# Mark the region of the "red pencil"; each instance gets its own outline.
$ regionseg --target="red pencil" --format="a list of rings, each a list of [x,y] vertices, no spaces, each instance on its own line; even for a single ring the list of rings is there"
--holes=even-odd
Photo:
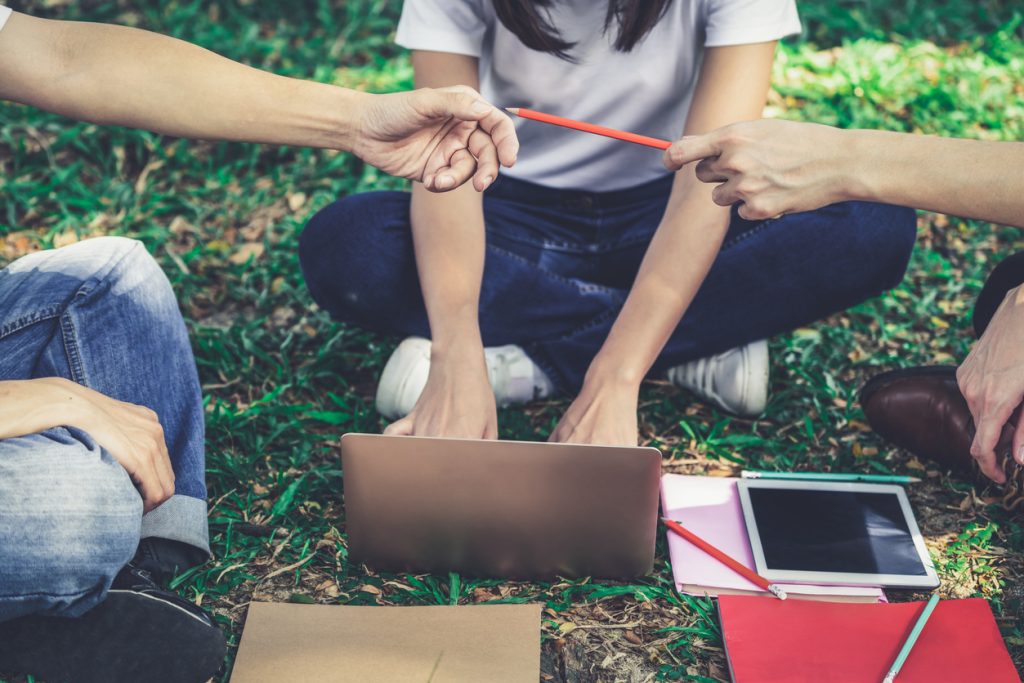
[[[525,118],[568,128],[660,149],[664,150],[670,147],[672,143],[668,141],[619,130],[544,113],[524,108],[513,108],[506,108],[506,110],[515,115]]]
[[[780,587],[771,583],[766,579],[685,528],[673,520],[662,518],[663,523],[670,529],[677,534],[738,573],[764,590],[783,600],[787,598],[785,591]]]

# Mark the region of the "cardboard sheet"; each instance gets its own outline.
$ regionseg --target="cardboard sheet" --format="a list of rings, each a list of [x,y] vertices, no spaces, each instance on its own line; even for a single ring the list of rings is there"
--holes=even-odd
[[[269,603],[251,603],[232,676],[232,683],[278,683],[282,681],[302,681],[306,683],[475,683],[537,683],[540,677],[540,605],[417,606],[413,607],[340,606]]]

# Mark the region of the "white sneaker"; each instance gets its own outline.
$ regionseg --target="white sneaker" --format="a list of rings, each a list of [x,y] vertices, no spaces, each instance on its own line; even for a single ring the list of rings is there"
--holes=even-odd
[[[666,376],[672,383],[691,392],[731,413],[750,418],[760,415],[766,407],[768,394],[769,366],[768,345],[765,339],[707,358],[700,359],[669,369]]]
[[[429,374],[431,349],[431,340],[417,337],[411,337],[402,341],[390,357],[380,377],[376,397],[377,412],[390,419],[399,419],[412,411],[424,388]],[[499,408],[547,397],[553,392],[554,387],[545,373],[537,367],[521,348],[515,345],[484,348],[488,376]]]

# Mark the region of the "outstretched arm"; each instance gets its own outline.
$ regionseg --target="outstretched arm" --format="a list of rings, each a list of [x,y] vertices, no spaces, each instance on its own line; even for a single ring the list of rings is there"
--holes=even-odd
[[[868,130],[843,130],[821,125],[775,120],[762,120],[733,124],[709,133],[680,139],[665,153],[665,163],[672,171],[697,160],[696,175],[705,182],[718,184],[712,196],[721,205],[740,204],[740,215],[755,220],[787,213],[812,210],[836,202],[855,199],[882,202],[1024,227],[1024,143],[962,140],[920,135]]]
[[[517,144],[511,120],[469,88],[430,89],[387,95],[371,95],[324,84],[283,77],[243,65],[184,41],[133,28],[92,23],[45,20],[15,13],[0,34],[0,97],[87,121],[148,129],[160,133],[193,138],[244,141],[329,148],[351,151],[388,173],[423,182],[431,191],[451,190],[473,176],[475,189],[482,190],[497,173],[499,164],[511,165]],[[476,154],[469,153],[471,136]]]

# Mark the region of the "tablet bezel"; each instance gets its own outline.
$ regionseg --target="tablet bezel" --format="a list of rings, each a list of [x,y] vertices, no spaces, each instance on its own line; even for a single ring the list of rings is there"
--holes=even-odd
[[[902,486],[865,483],[815,481],[780,480],[740,479],[737,484],[742,509],[756,568],[759,574],[769,580],[783,582],[876,586],[899,588],[935,588],[940,584],[934,565],[925,545],[905,491]],[[820,491],[859,492],[890,494],[897,497],[915,548],[926,571],[925,575],[853,573],[793,570],[774,570],[767,567],[749,491],[751,489],[813,490]]]

